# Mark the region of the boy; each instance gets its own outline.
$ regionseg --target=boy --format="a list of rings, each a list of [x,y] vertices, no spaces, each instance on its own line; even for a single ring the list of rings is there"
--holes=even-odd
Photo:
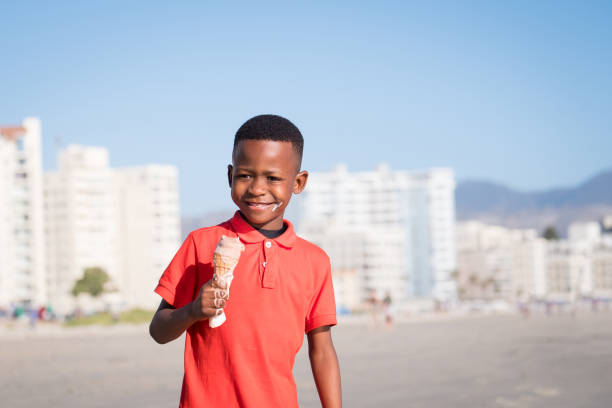
[[[271,407],[297,407],[297,392],[292,373],[295,357],[307,332],[310,362],[322,407],[341,407],[341,388],[338,361],[331,337],[330,327],[337,324],[329,258],[320,248],[296,236],[291,223],[282,217],[292,195],[300,193],[306,186],[308,172],[300,170],[304,139],[298,129],[287,119],[273,115],[259,115],[245,122],[235,134],[232,162],[228,167],[228,178],[232,199],[239,209],[233,218],[219,225],[191,232],[163,274],[155,290],[163,299],[150,325],[150,334],[160,345],[175,339],[186,330],[185,367],[180,407],[266,408]],[[234,271],[230,299],[225,281],[213,278],[212,254],[222,235],[239,238],[245,248]],[[222,308],[228,318],[220,327],[210,328],[208,319],[219,314]]]

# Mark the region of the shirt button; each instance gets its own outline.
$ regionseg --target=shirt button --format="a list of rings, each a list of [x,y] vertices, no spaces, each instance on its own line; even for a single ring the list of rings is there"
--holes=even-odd
[[[265,246],[266,248],[270,248],[272,245],[273,244],[269,241],[267,241],[266,243],[265,241]]]

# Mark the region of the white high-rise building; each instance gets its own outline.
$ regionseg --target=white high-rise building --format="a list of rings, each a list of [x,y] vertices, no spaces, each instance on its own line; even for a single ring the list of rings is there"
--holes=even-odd
[[[601,246],[593,255],[592,266],[591,270],[592,274],[592,294],[594,298],[612,299],[612,246]]]
[[[41,137],[41,124],[38,118],[26,118],[20,126],[0,126],[0,201],[0,305],[6,306],[11,303],[18,303],[39,306],[46,302],[44,239]]]
[[[549,242],[547,254],[548,258],[547,265],[547,280],[548,298],[552,300],[571,301],[585,297],[604,297],[609,298],[612,293],[612,262],[610,241],[602,233],[601,223],[596,222],[576,222],[569,225],[568,230],[568,240]]]
[[[45,174],[48,272],[47,277],[50,299],[54,307],[62,314],[71,311],[75,304],[70,292],[76,280],[82,277],[85,268],[100,267],[112,278],[109,287],[115,291],[112,295],[112,302],[124,307],[156,308],[158,299],[153,292],[156,282],[180,244],[180,219],[178,193],[178,171],[174,166],[154,165],[117,169],[109,167],[109,154],[106,148],[71,145],[61,151],[58,157],[58,170]]]
[[[568,240],[559,240],[547,241],[537,236],[536,230],[521,230],[489,225],[476,221],[457,223],[458,272],[457,277],[460,293],[463,298],[470,299],[479,298],[483,299],[528,300],[541,300],[571,302],[586,298],[608,299],[612,298],[612,245],[601,232],[600,225],[595,222],[571,224],[568,229]]]
[[[394,302],[400,303],[413,297],[432,296],[445,300],[454,298],[456,294],[455,284],[451,276],[455,268],[455,244],[454,175],[452,169],[440,168],[423,171],[392,171],[388,166],[380,165],[375,172],[349,172],[345,166],[339,166],[332,172],[314,172],[310,174],[308,185],[299,202],[298,232],[323,247],[330,255],[333,270],[339,271],[359,282],[348,284],[352,288],[359,288],[361,302],[365,302],[373,290],[380,298],[390,291]],[[352,292],[348,298],[356,299]],[[354,305],[339,305],[350,307]]]
[[[602,242],[602,232],[600,223],[596,222],[576,222],[568,225],[568,240],[576,246],[585,248],[595,246]]]
[[[406,298],[407,276],[405,276],[406,257],[403,251],[405,247],[405,235],[399,228],[383,230],[375,227],[360,229],[354,228],[350,230],[335,227],[331,227],[323,234],[312,231],[304,236],[324,248],[330,258],[334,283],[336,304],[341,308],[352,310],[360,309],[366,300],[374,294],[381,298],[388,293],[392,299],[401,300]]]
[[[546,269],[547,299],[557,301],[574,301],[580,297],[589,296],[592,291],[592,276],[591,272],[592,264],[592,248],[586,246],[587,242],[575,241],[566,241],[553,241],[548,243]]]
[[[84,270],[91,267],[100,267],[108,274],[115,285],[120,281],[117,258],[118,249],[117,219],[118,215],[113,194],[113,181],[108,152],[105,148],[72,145],[59,152],[57,171],[45,173],[45,205],[47,228],[46,240],[47,244],[47,280],[50,301],[61,314],[68,311],[75,306],[70,293],[76,280],[82,277]]]
[[[460,297],[466,299],[504,299],[509,301],[542,298],[546,295],[546,242],[538,236],[536,230],[509,229],[504,227],[483,224],[477,220],[457,223],[457,279],[459,286]]]
[[[160,299],[153,291],[161,274],[180,245],[181,241],[179,200],[178,189],[178,171],[176,167],[163,165],[150,165],[146,166],[118,169],[114,170],[115,195],[118,203],[118,234],[120,246],[119,251],[120,286],[127,306],[155,309]]]

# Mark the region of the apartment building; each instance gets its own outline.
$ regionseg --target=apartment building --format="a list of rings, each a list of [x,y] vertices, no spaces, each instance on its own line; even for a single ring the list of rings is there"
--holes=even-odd
[[[113,194],[113,181],[108,152],[104,147],[88,147],[72,145],[58,152],[58,170],[45,173],[45,201],[47,264],[47,284],[49,291],[49,299],[58,312],[69,312],[75,305],[70,293],[76,280],[80,278],[86,268],[101,267],[110,277],[113,285],[118,286],[121,279],[117,259],[120,247],[118,232],[116,228],[117,211],[115,198]]]
[[[116,217],[119,247],[118,251],[119,285],[124,296],[124,301],[127,307],[139,307],[147,309],[155,309],[161,299],[153,291],[162,273],[181,244],[179,197],[178,190],[178,171],[176,167],[164,165],[147,165],[138,167],[113,169],[114,191],[117,202],[118,216]]]
[[[592,296],[595,298],[612,299],[612,246],[604,246],[597,249],[592,256],[592,265],[591,269],[592,277]]]
[[[81,277],[85,269],[91,267],[100,267],[108,274],[111,280],[107,287],[114,292],[108,299],[115,306],[125,308],[132,307],[155,308],[159,302],[158,296],[153,293],[156,282],[180,244],[180,218],[178,194],[178,171],[174,166],[154,165],[114,169],[110,167],[108,150],[101,147],[71,145],[59,152],[58,169],[45,175],[45,188],[47,228],[46,236],[48,264],[47,278],[50,300],[59,312],[66,313],[74,308],[75,302],[70,293],[75,281]]]
[[[380,297],[391,291],[394,302],[401,303],[415,297],[434,297],[444,300],[454,299],[456,292],[456,287],[451,275],[455,268],[455,248],[454,175],[451,169],[441,168],[419,171],[394,171],[385,165],[381,165],[373,172],[349,172],[345,166],[338,166],[331,172],[311,172],[306,190],[298,203],[297,226],[298,232],[319,245],[328,252],[332,261],[332,273],[342,273],[344,278],[348,271],[357,284],[352,281],[347,286],[358,289],[359,297],[351,293],[350,298],[365,302],[373,291]]]
[[[612,241],[607,234],[602,234],[602,226],[596,222],[586,222],[572,223],[568,229],[568,239],[547,241],[537,236],[536,230],[521,230],[489,225],[476,221],[468,221],[457,224],[457,242],[458,258],[457,279],[461,297],[465,299],[504,299],[509,301],[524,300],[544,300],[556,302],[573,302],[582,298],[612,299]]]
[[[44,275],[45,270],[42,165],[41,140],[41,124],[38,118],[26,118],[21,125],[7,126],[0,126],[0,200],[0,306],[7,306],[12,303],[36,306],[44,304],[47,300],[47,293]]]
[[[546,241],[537,236],[537,231],[532,229],[511,229],[499,226],[488,225],[478,221],[457,222],[457,270],[456,277],[459,287],[460,297],[464,299],[504,299],[510,301],[531,299],[544,297],[546,293]]]

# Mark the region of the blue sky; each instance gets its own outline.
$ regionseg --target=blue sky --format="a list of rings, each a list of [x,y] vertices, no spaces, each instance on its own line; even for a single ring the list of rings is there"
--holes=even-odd
[[[612,2],[515,1],[509,2],[314,2],[299,4],[256,2],[103,2],[3,2],[0,6],[0,51],[0,124],[19,123],[25,116],[39,116],[43,122],[44,168],[55,168],[56,141],[108,147],[113,166],[167,163],[179,166],[183,215],[194,215],[232,206],[225,178],[234,132],[247,118],[260,113],[276,113],[290,118],[302,131],[306,139],[304,168],[313,171],[330,169],[340,161],[353,170],[370,170],[383,161],[398,169],[416,169],[442,165],[454,168],[458,179],[487,179],[526,191],[574,184],[612,165]]]

